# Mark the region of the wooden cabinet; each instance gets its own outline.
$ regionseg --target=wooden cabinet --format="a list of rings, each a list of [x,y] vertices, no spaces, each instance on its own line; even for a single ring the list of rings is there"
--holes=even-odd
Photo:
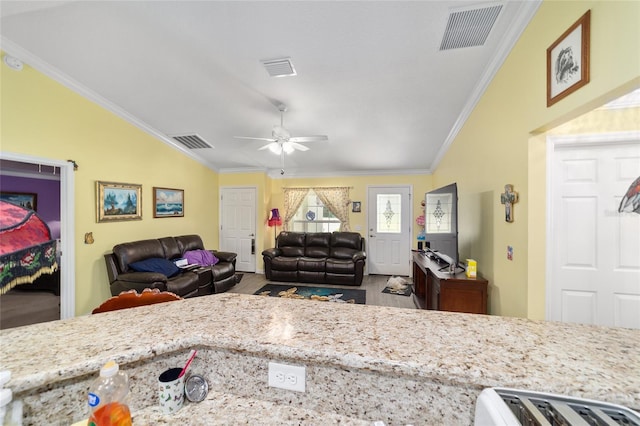
[[[413,252],[413,263],[414,301],[419,308],[424,309],[470,313],[487,314],[488,281],[479,276],[475,278],[467,278],[464,272],[453,274],[439,271],[440,265],[427,257],[423,252]]]

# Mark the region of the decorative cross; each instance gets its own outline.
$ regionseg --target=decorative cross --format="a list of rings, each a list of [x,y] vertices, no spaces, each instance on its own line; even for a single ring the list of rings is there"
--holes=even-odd
[[[513,185],[509,184],[504,186],[506,192],[500,194],[501,204],[505,204],[505,222],[514,222],[513,215],[513,206],[518,200],[518,193],[513,190]]]

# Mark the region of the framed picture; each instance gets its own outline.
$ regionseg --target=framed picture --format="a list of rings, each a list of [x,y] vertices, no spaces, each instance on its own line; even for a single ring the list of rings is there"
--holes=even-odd
[[[2,191],[4,192],[0,192],[0,200],[5,201],[37,212],[37,193],[13,192],[6,192]]]
[[[153,187],[154,218],[175,217],[184,217],[184,190],[167,188]]]
[[[354,201],[352,204],[352,212],[357,213],[361,212],[361,202],[359,201]]]
[[[575,91],[589,82],[590,24],[590,9],[552,44],[547,50],[547,108]]]
[[[143,185],[96,181],[96,188],[97,210],[97,222],[125,221],[130,220],[142,220],[141,193]]]

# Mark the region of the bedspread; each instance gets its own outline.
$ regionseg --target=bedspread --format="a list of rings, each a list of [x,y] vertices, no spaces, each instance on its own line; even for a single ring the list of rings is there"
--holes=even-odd
[[[49,274],[55,272],[58,266],[56,260],[57,241],[51,239],[51,234],[47,224],[33,211],[0,200],[0,294],[4,294],[17,285],[32,282],[43,274]]]

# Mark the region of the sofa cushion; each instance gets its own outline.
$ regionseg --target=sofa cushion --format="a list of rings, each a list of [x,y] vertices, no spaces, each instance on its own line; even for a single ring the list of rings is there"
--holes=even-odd
[[[338,274],[355,274],[355,263],[350,260],[335,259],[329,258],[326,262],[326,270],[327,274],[331,273]]]
[[[282,251],[282,255],[289,257],[295,257],[304,256],[305,252],[305,234],[297,232],[281,232],[277,239],[277,247]]]
[[[182,252],[178,244],[178,243],[174,237],[165,237],[159,239],[164,251],[164,258],[170,259],[181,258]]]
[[[160,273],[168,277],[172,277],[180,273],[180,269],[172,262],[166,259],[162,258],[150,258],[129,264],[130,268],[138,272],[155,272]]]
[[[219,259],[215,256],[208,250],[192,250],[184,252],[184,257],[190,265],[194,264],[202,266],[212,266],[218,263]]]
[[[292,257],[278,256],[272,260],[272,267],[274,270],[285,271],[298,271],[298,257]]]
[[[174,237],[180,249],[181,254],[187,251],[194,250],[199,250],[204,249],[204,245],[199,235],[186,235]]]
[[[331,250],[330,257],[338,259],[351,259],[354,254],[362,249],[361,237],[359,233],[351,232],[336,232],[331,235]]]
[[[113,247],[113,253],[118,263],[118,266],[121,272],[125,272],[129,271],[129,264],[151,258],[164,258],[164,250],[159,240],[157,239],[152,239],[150,240],[144,240],[119,244]]]
[[[330,249],[331,233],[310,233],[306,235],[306,241],[305,256],[315,258],[327,258],[330,254]]]

